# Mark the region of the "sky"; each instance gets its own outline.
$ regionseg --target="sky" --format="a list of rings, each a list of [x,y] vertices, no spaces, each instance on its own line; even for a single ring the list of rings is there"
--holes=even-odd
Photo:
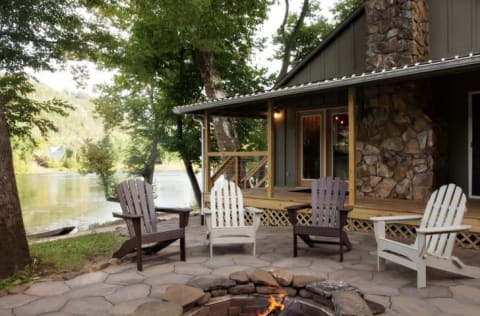
[[[56,90],[60,91],[65,90],[74,92],[81,91],[93,96],[97,95],[94,85],[110,83],[113,77],[113,72],[102,71],[97,69],[93,63],[84,61],[82,62],[71,62],[70,65],[83,66],[88,70],[89,76],[86,87],[78,87],[73,78],[72,74],[67,70],[52,72],[42,71],[34,74],[38,80]],[[267,41],[264,49],[253,54],[253,62],[262,67],[267,67],[270,73],[274,73],[278,72],[281,66],[281,61],[269,61],[268,59],[274,52],[274,48],[271,37],[282,22],[285,8],[283,0],[278,0],[276,5],[272,7],[267,20],[263,26],[258,32],[259,36],[266,37]],[[320,0],[323,15],[331,18],[330,9],[337,0]],[[290,5],[291,11],[299,11],[304,0],[290,0]]]

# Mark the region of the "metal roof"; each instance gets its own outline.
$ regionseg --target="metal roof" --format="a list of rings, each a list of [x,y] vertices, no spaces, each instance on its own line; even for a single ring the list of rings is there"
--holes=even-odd
[[[388,80],[400,80],[432,77],[480,68],[480,53],[470,53],[469,55],[463,56],[456,56],[448,59],[444,58],[434,61],[430,60],[426,62],[375,71],[367,73],[347,75],[339,78],[333,78],[317,82],[312,82],[293,86],[278,88],[263,92],[241,95],[210,101],[175,107],[173,110],[175,114],[190,114],[201,113],[206,110],[220,109],[256,103],[264,102],[278,98],[298,95],[352,86],[356,86]]]

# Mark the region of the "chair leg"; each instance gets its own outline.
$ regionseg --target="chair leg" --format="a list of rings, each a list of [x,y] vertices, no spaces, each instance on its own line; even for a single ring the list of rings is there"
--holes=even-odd
[[[296,257],[297,257],[298,253],[297,248],[297,236],[294,231],[293,238],[293,256]]]
[[[180,245],[181,255],[181,259],[182,261],[186,261],[186,256],[185,241],[185,237],[181,237],[183,238],[180,238]]]
[[[386,269],[386,260],[377,255],[377,270],[378,272],[383,271],[387,270]]]
[[[137,245],[136,250],[137,254],[136,252],[137,270],[139,271],[143,271],[143,261],[142,254],[143,256],[142,250],[141,243],[140,241]]]
[[[213,257],[213,247],[211,239],[209,244],[210,250],[210,257]]]
[[[425,288],[426,286],[426,266],[425,262],[421,261],[422,262],[419,262],[417,269],[417,288]]]
[[[340,260],[340,262],[343,262],[343,248],[344,242],[343,237],[342,230],[340,230],[339,237],[340,240],[339,241]]]
[[[142,237],[140,224],[140,220],[135,220],[137,221],[133,221],[133,225],[135,233],[136,240],[135,241],[136,254],[137,268],[138,271],[143,271],[143,261],[142,254],[143,256],[142,245]]]
[[[255,258],[256,254],[256,242],[253,242],[253,255]]]

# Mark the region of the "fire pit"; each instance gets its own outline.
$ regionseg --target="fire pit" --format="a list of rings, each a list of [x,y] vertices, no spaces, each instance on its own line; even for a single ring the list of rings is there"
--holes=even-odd
[[[232,273],[229,278],[209,276],[194,279],[185,284],[178,284],[169,286],[162,297],[164,306],[161,308],[169,308],[169,315],[182,316],[322,316],[347,315],[372,315],[382,313],[386,310],[382,305],[364,299],[363,295],[359,289],[344,282],[328,280],[308,275],[294,275],[288,271],[278,270],[272,271],[256,270],[250,273],[242,272]],[[147,315],[142,312],[137,315]]]

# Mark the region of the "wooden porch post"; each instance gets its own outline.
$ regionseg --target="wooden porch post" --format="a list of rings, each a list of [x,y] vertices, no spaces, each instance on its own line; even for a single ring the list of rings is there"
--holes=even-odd
[[[272,100],[268,100],[268,115],[267,119],[268,125],[268,177],[267,198],[273,198],[274,192],[274,181],[275,183],[274,174],[275,174],[274,169],[274,111],[274,103]]]
[[[356,117],[355,113],[356,97],[356,87],[348,87],[348,108],[349,130],[349,183],[348,187],[349,193],[349,205],[353,206],[356,202],[356,141],[356,137],[355,133],[356,129]]]
[[[210,168],[210,156],[209,158],[210,150],[210,118],[208,112],[205,112],[204,117],[204,144],[203,142],[205,156],[204,159],[204,194],[210,192],[211,187]]]

